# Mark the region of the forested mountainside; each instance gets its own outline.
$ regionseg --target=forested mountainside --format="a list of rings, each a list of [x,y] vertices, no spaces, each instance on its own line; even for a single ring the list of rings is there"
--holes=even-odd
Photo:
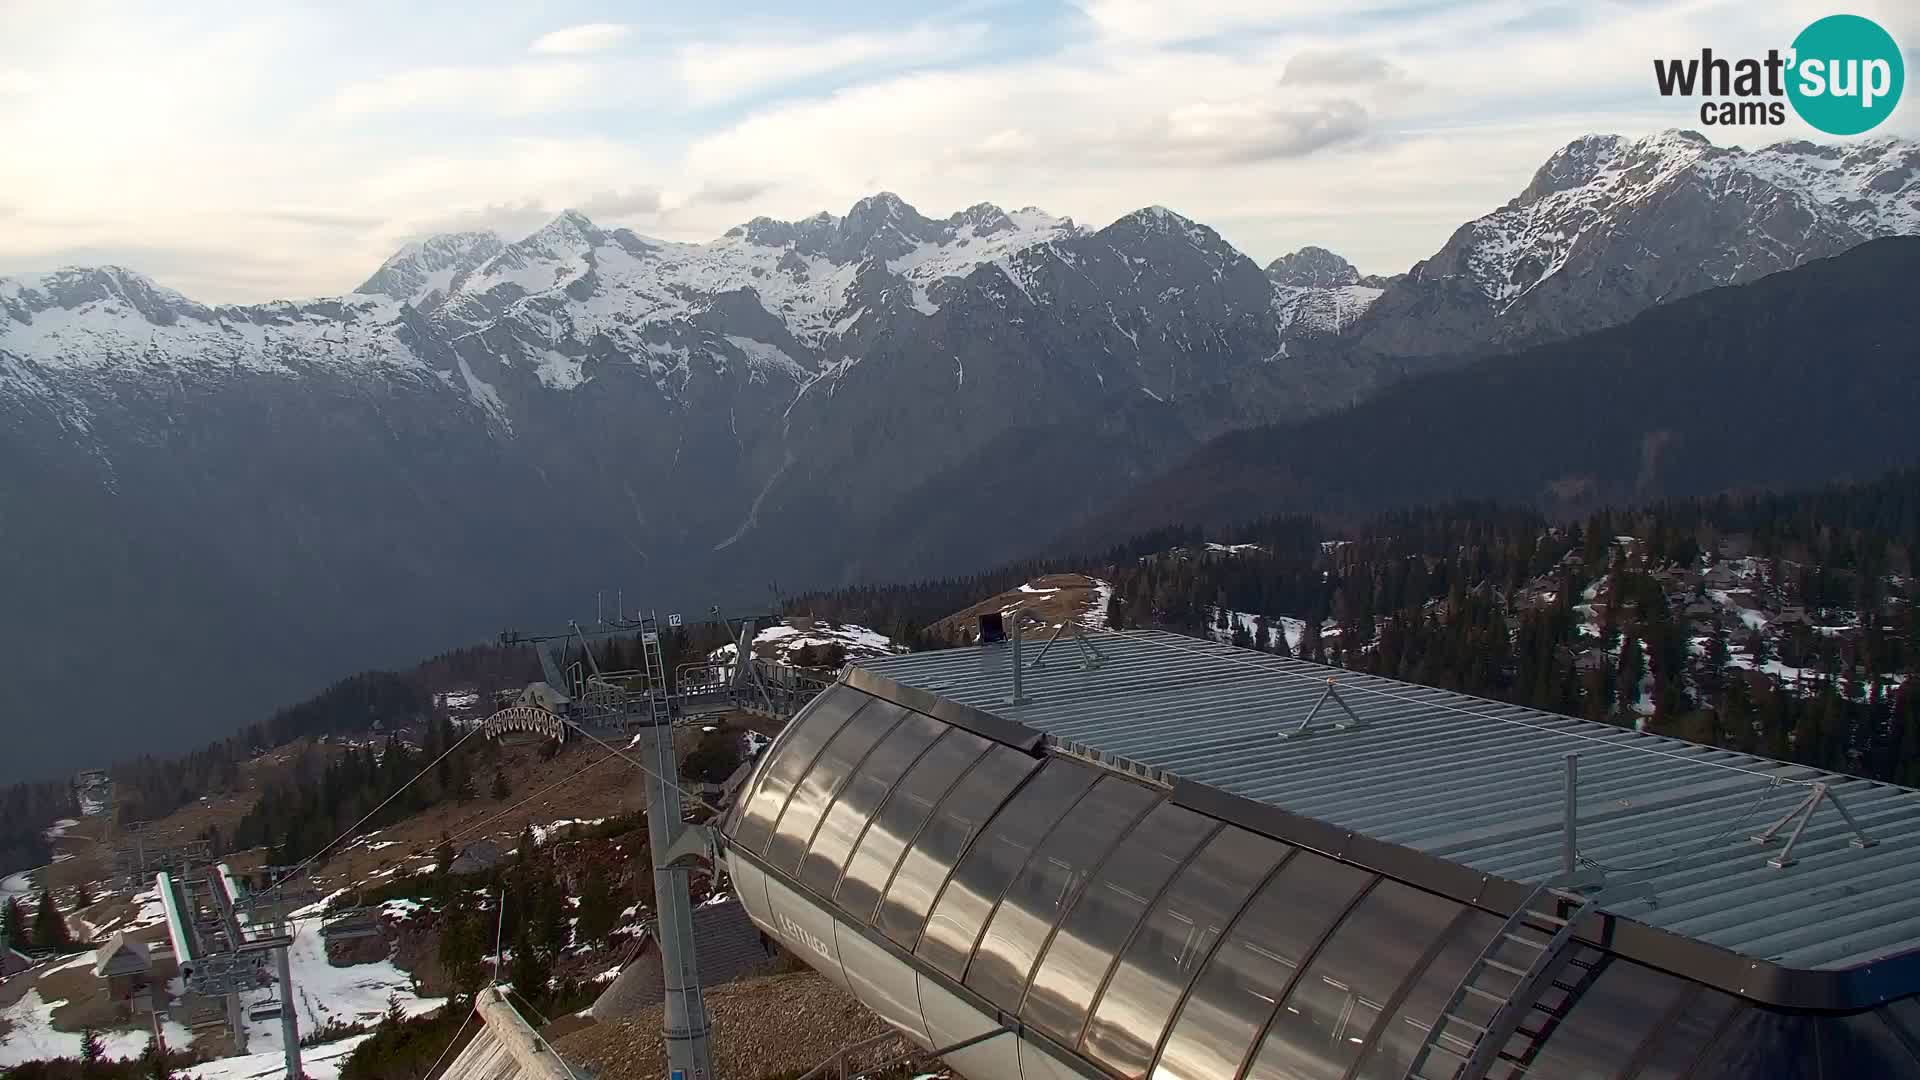
[[[1914,606],[1914,557],[1920,553],[1920,470],[1903,470],[1872,482],[1793,493],[1670,500],[1631,510],[1605,510],[1561,526],[1528,508],[1470,501],[1371,517],[1343,526],[1294,515],[1214,531],[1170,530],[1157,536],[1178,542],[1147,555],[1020,564],[968,581],[983,593],[1012,587],[1036,573],[1081,569],[1110,585],[1109,626],[1177,629],[1365,671],[1909,784],[1920,784],[1920,610]],[[929,625],[952,609],[955,581],[811,593],[791,603],[816,615],[888,625]]]
[[[1652,309],[1622,326],[1404,381],[1351,408],[1298,424],[1268,426],[1223,436],[1072,532],[1066,547],[1084,551],[1105,538],[1165,523],[1221,523],[1289,510],[1352,514],[1454,498],[1498,498],[1572,514],[1595,506],[1744,488],[1779,489],[1859,477],[1920,461],[1920,430],[1911,421],[1912,403],[1920,400],[1920,313],[1909,297],[1920,274],[1920,237],[1884,239],[1745,285],[1716,289]]]
[[[932,218],[885,192],[798,222],[756,218],[704,245],[651,240],[567,211],[524,238],[458,232],[408,245],[347,296],[240,306],[202,304],[124,267],[79,267],[0,280],[0,519],[8,523],[0,707],[27,713],[85,679],[92,707],[67,725],[89,740],[27,732],[0,775],[80,766],[78,745],[106,740],[161,750],[230,730],[357,668],[389,666],[515,625],[556,624],[603,586],[691,610],[758,601],[766,581],[811,585],[965,572],[1030,553],[1034,540],[1099,511],[1218,434],[1343,408],[1407,373],[1618,322],[1662,301],[1803,264],[1868,239],[1920,229],[1915,145],[1899,138],[1738,150],[1672,131],[1644,139],[1584,137],[1548,158],[1511,204],[1473,221],[1407,275],[1366,276],[1331,252],[1308,247],[1262,268],[1205,225],[1151,206],[1093,230],[1037,210],[979,206]],[[1846,449],[1816,438],[1763,440],[1800,450],[1787,482],[1828,479],[1854,467]],[[73,646],[106,625],[146,644],[103,668]],[[1524,408],[1561,408],[1613,378],[1603,371]],[[1365,446],[1313,447],[1317,456],[1365,455]],[[1457,490],[1406,488],[1422,501]]]

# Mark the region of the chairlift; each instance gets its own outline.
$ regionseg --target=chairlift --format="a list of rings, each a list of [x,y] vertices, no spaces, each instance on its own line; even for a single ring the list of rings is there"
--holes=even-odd
[[[250,1004],[247,1008],[246,1013],[247,1019],[254,1021],[264,1021],[278,1019],[282,1016],[283,1004],[279,998],[273,998]]]

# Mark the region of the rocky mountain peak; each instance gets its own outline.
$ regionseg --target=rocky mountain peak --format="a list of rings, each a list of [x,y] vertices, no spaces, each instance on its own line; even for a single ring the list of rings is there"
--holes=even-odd
[[[939,228],[898,196],[890,192],[881,192],[858,200],[841,221],[839,241],[829,256],[839,262],[868,257],[884,260],[896,258],[923,244],[938,241]]]
[[[990,202],[981,202],[954,214],[947,220],[954,229],[971,226],[974,236],[989,236],[1015,228],[1015,224],[1005,211]]]
[[[1623,136],[1607,134],[1592,134],[1574,140],[1548,157],[1535,173],[1531,181],[1518,197],[1517,202],[1523,204],[1534,202],[1552,193],[1585,185],[1595,179],[1603,169],[1615,161],[1628,141]]]
[[[443,297],[449,293],[455,279],[500,253],[505,245],[493,231],[465,231],[435,235],[404,245],[353,292],[362,294],[382,295],[421,306],[437,295]]]
[[[1306,246],[1290,254],[1274,259],[1266,268],[1267,277],[1278,287],[1313,287],[1320,288],[1350,285],[1360,282],[1360,275],[1352,264],[1338,254],[1317,246]]]

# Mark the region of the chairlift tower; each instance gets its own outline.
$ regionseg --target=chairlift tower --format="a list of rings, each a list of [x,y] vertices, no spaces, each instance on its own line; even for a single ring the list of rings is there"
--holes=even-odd
[[[710,1043],[711,1021],[704,1004],[693,937],[688,882],[692,858],[712,857],[711,833],[706,826],[689,827],[685,821],[674,742],[674,729],[735,709],[781,719],[792,716],[833,681],[815,673],[766,662],[753,656],[755,618],[740,619],[730,661],[689,661],[670,674],[662,647],[660,622],[655,614],[629,619],[622,613],[609,620],[601,607],[591,630],[572,622],[564,633],[530,636],[503,632],[501,644],[533,644],[546,681],[529,687],[481,723],[488,738],[509,732],[531,732],[564,741],[573,729],[590,733],[594,728],[629,741],[622,755],[646,771],[646,808],[655,890],[655,930],[663,967],[665,1040],[671,1080],[713,1080]],[[634,633],[639,635],[644,666],[634,671],[602,671],[588,639]],[[582,649],[579,661],[566,663],[565,646],[577,639]],[[670,613],[665,626],[679,629],[682,616]],[[714,609],[710,613],[732,631],[733,624]]]
[[[650,773],[645,777],[648,830],[653,865],[656,924],[663,970],[665,1038],[670,1076],[678,1080],[709,1080],[711,1075],[710,1024],[699,979],[691,918],[688,869],[674,863],[672,851],[684,828],[681,792],[674,780],[679,774],[674,748],[673,706],[656,617],[650,613],[640,621],[642,649],[649,689],[646,713],[638,719],[635,744]]]

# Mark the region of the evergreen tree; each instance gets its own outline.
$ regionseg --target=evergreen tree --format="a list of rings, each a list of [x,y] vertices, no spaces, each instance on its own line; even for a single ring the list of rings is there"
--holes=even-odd
[[[1318,663],[1324,661],[1324,651],[1321,635],[1321,627],[1318,618],[1310,616],[1304,622],[1298,653],[1301,659]]]
[[[0,906],[0,947],[26,948],[31,942],[26,918],[15,897],[10,895],[5,898],[4,906]]]
[[[456,995],[470,997],[478,990],[485,977],[483,958],[485,927],[482,921],[462,907],[450,908],[441,930],[437,953],[443,972]]]
[[[96,1076],[104,1059],[104,1046],[97,1030],[90,1026],[83,1029],[81,1046],[82,1076]]]
[[[91,906],[96,902],[87,884],[83,882],[75,886],[73,902],[74,909],[78,911]]]
[[[536,1001],[545,997],[551,976],[551,963],[535,944],[532,930],[524,921],[515,937],[508,969],[508,977],[514,988],[523,998]]]
[[[490,792],[491,798],[497,801],[503,801],[511,796],[512,790],[503,770],[496,769]]]
[[[574,930],[576,939],[583,944],[601,944],[616,926],[624,907],[620,893],[615,890],[605,869],[597,866],[590,869],[581,887],[581,898]]]
[[[1646,673],[1645,662],[1638,635],[1628,635],[1620,650],[1618,693],[1618,699],[1622,707],[1629,709],[1640,702],[1642,681]]]
[[[70,950],[71,942],[66,923],[54,902],[51,891],[43,891],[34,917],[31,935],[32,944],[37,949],[59,952]]]
[[[143,1076],[150,1080],[174,1080],[166,1054],[156,1034],[150,1037],[140,1056],[141,1070]]]

